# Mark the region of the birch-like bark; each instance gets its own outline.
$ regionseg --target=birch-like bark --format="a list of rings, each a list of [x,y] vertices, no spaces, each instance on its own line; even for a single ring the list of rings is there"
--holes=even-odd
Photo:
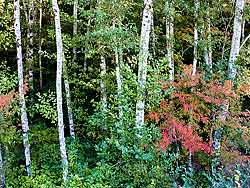
[[[136,107],[136,126],[139,132],[138,135],[140,138],[140,130],[142,127],[144,123],[144,119],[145,99],[145,88],[146,84],[147,68],[147,64],[149,53],[149,45],[150,37],[151,25],[153,9],[153,1],[151,0],[144,0],[144,6],[142,24],[141,32],[140,45],[139,57],[138,68],[138,86],[137,91],[138,97]]]
[[[27,35],[28,39],[27,50],[27,60],[29,67],[29,82],[30,90],[33,91],[34,87],[34,82],[33,67],[33,63],[34,61],[33,56],[34,52],[33,45],[34,31],[34,21],[35,15],[34,0],[31,0],[31,4],[30,6],[28,5],[28,24],[28,31]]]
[[[206,42],[204,46],[204,56],[206,67],[207,70],[210,75],[212,75],[212,55],[211,38],[211,23],[210,23],[211,21],[209,15],[209,10],[207,10],[207,15],[206,19],[207,25],[207,30],[206,32],[205,23],[202,31],[205,33],[203,33],[204,37],[204,39]],[[206,35],[207,33],[207,37],[206,39]]]
[[[39,11],[39,52],[38,50],[39,58],[39,81],[40,89],[42,89],[43,85],[43,80],[42,65],[42,17],[43,13],[42,10],[42,6],[43,0],[40,0]]]
[[[122,101],[121,103],[122,91],[122,76],[121,72],[122,58],[118,58],[122,56],[122,52],[120,49],[119,51],[117,47],[115,47],[115,56],[116,70],[116,74],[117,90],[117,94],[118,106],[118,110],[119,118],[121,118],[123,114]],[[117,28],[116,27],[115,24],[115,20],[114,18],[113,25],[113,29]],[[116,40],[117,40],[115,36],[115,39],[114,39],[116,43],[116,45],[118,45]]]
[[[120,119],[123,115],[123,111],[121,99],[122,95],[122,78],[121,69],[122,65],[121,67],[122,62],[120,60],[122,59],[118,57],[122,55],[122,53],[120,50],[120,54],[116,48],[115,54],[116,66],[116,75],[117,87],[118,103],[119,117]]]
[[[2,148],[0,144],[0,186],[1,188],[5,188],[5,178],[3,161],[2,152]]]
[[[221,147],[221,143],[224,130],[223,127],[222,127],[215,129],[212,134],[212,149],[214,157],[212,167],[212,171],[214,174],[216,170],[215,170],[218,165],[219,162],[218,159],[220,155]],[[226,101],[220,107],[218,116],[216,117],[215,118],[219,120],[222,123],[224,123],[228,115],[229,103],[230,102]]]
[[[76,36],[77,34],[77,29],[78,25],[77,20],[78,16],[77,18],[78,8],[78,0],[74,0],[73,13],[74,22],[73,25],[73,36]],[[76,60],[76,47],[73,48],[73,53],[74,55],[73,60]]]
[[[63,111],[62,100],[62,80],[63,60],[63,48],[61,30],[60,18],[60,14],[58,5],[57,0],[53,0],[52,2],[53,4],[53,8],[55,19],[56,38],[57,54],[57,66],[56,85],[57,104],[58,124],[59,140],[61,157],[63,169],[63,177],[64,183],[66,182],[68,174],[68,161],[67,157],[65,140],[64,133]]]
[[[195,16],[194,31],[194,44],[193,57],[194,55],[193,59],[192,74],[192,76],[195,76],[197,70],[198,48],[198,42],[199,38],[198,33],[198,15],[200,4],[199,0],[194,0],[195,12]]]
[[[207,17],[208,31],[208,43],[207,41],[208,49],[208,65],[210,74],[212,74],[213,70],[212,71],[213,66],[212,57],[212,43],[211,28],[211,21],[209,11],[206,13],[208,13]]]
[[[64,83],[66,95],[67,109],[68,113],[68,117],[70,133],[71,138],[75,139],[75,132],[74,127],[73,114],[71,98],[70,88],[68,78],[68,74],[66,65],[64,63]]]
[[[64,65],[64,83],[66,95],[67,108],[68,112],[68,117],[70,133],[71,138],[73,138],[74,140],[75,136],[74,123],[73,117],[72,104],[71,99],[70,88],[68,78],[68,73],[66,65]],[[73,30],[73,36],[77,35],[77,16],[78,4],[78,0],[74,0],[73,17],[74,17]],[[74,47],[73,50],[74,57],[73,58],[73,64],[76,59],[76,47]]]
[[[105,83],[106,71],[106,60],[104,56],[101,56],[100,67],[101,72],[100,74],[101,80],[100,78],[100,82],[101,98],[102,110],[106,111],[107,109],[107,100],[106,87]]]
[[[24,88],[23,69],[22,54],[21,37],[20,18],[20,4],[19,0],[14,0],[14,24],[16,40],[17,56],[18,71],[19,89],[19,99],[21,114],[21,118],[22,132],[25,158],[26,169],[28,177],[29,176],[31,176],[31,163],[30,146],[28,136],[29,127],[26,109],[26,104],[24,96]]]
[[[241,25],[242,27],[242,21],[244,5],[244,0],[236,0],[235,15],[234,20],[233,33],[231,49],[230,54],[228,65],[228,75],[229,79],[233,80],[235,79],[237,70],[236,71],[235,61],[236,61],[239,54],[242,30]]]
[[[174,56],[173,49],[174,31],[174,22],[173,24],[174,18],[173,19],[174,12],[173,3],[168,1],[166,3],[167,16],[166,14],[166,32],[167,52],[167,59],[169,66],[169,79],[170,81],[174,81],[174,61],[173,54]]]
[[[243,17],[242,24],[242,29],[241,40],[244,41],[245,37],[245,19]]]

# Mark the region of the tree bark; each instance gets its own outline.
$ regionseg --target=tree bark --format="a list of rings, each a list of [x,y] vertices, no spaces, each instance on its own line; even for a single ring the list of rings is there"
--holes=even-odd
[[[2,148],[0,144],[0,186],[1,188],[5,188],[5,179],[4,168],[3,161],[2,152]]]
[[[173,6],[174,6],[172,2],[167,1],[166,4],[166,10],[167,8],[166,14],[167,12],[166,19],[166,38],[167,46],[167,59],[169,66],[169,79],[170,81],[174,81],[174,61],[173,54],[174,56],[173,49],[174,31],[174,25],[173,20],[174,22],[173,14],[174,16],[174,10]]]
[[[192,72],[192,76],[195,76],[197,70],[198,48],[198,42],[199,38],[198,33],[198,15],[200,4],[199,0],[194,0],[195,10],[195,16],[194,31],[194,42],[193,61]]]
[[[107,100],[106,87],[105,83],[106,71],[106,60],[104,56],[101,56],[100,67],[101,72],[100,75],[101,79],[100,80],[101,98],[102,110],[106,111],[107,109]]]
[[[77,18],[78,10],[78,0],[74,0],[73,13],[74,20],[73,27],[73,36],[76,36],[77,34],[77,29],[78,25],[77,21],[78,17]],[[73,60],[76,60],[76,54],[77,56],[76,51],[76,47],[73,48],[73,53],[74,55]]]
[[[30,176],[32,175],[31,170],[31,163],[30,146],[28,136],[29,127],[26,109],[26,104],[24,96],[24,89],[23,70],[22,54],[21,37],[20,18],[20,4],[19,0],[14,0],[14,19],[15,23],[14,24],[16,40],[17,56],[18,71],[19,89],[19,99],[21,114],[21,122],[22,128],[23,142],[24,148],[25,160],[27,175]]]
[[[34,52],[33,46],[34,34],[34,23],[35,13],[34,0],[31,0],[31,6],[28,5],[28,31],[27,35],[28,39],[27,48],[27,60],[29,68],[29,82],[30,90],[33,91],[34,87],[34,81],[33,68],[34,58],[33,60]]]
[[[40,0],[39,13],[39,53],[38,51],[39,55],[39,81],[40,89],[42,89],[43,85],[43,81],[42,66],[42,14],[43,16],[42,10],[42,6],[43,0]]]
[[[75,139],[75,132],[74,125],[73,114],[71,98],[70,89],[68,78],[68,73],[66,65],[64,63],[64,83],[66,95],[67,108],[68,112],[68,117],[70,133],[71,138]]]
[[[57,54],[57,66],[56,85],[57,104],[58,124],[59,140],[61,157],[63,169],[63,177],[64,183],[66,182],[68,174],[68,161],[67,157],[65,140],[64,133],[63,111],[62,100],[62,79],[63,59],[63,48],[61,32],[60,15],[59,9],[58,5],[57,0],[53,0],[52,2],[53,4],[53,8],[55,19],[56,38]]]
[[[244,5],[244,0],[236,0],[235,14],[234,21],[233,32],[232,43],[231,47],[230,56],[228,64],[228,75],[229,79],[233,80],[235,79],[237,70],[236,71],[235,61],[236,61],[239,54],[242,30],[242,21]]]
[[[153,9],[153,4],[152,0],[144,0],[144,6],[142,24],[141,32],[140,45],[139,57],[138,68],[138,86],[137,91],[138,97],[136,107],[136,126],[139,132],[138,133],[139,138],[140,136],[140,130],[142,127],[144,123],[144,119],[145,99],[145,88],[146,84],[147,68],[147,64],[149,53],[149,45],[150,37],[151,25]]]

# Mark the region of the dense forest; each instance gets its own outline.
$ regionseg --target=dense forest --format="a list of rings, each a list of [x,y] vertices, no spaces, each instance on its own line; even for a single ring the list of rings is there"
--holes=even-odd
[[[250,187],[250,0],[84,0],[0,0],[0,188],[54,188],[58,187],[79,188],[245,188]]]

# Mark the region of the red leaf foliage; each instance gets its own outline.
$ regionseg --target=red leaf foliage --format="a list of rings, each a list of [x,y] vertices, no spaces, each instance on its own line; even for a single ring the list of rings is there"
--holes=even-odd
[[[202,138],[197,134],[195,133],[194,132],[191,126],[183,125],[182,123],[175,121],[177,120],[172,119],[168,124],[169,125],[167,128],[163,128],[161,129],[162,133],[162,138],[159,143],[159,145],[162,150],[166,150],[167,147],[173,142],[180,141],[183,147],[192,153],[199,151],[202,151],[208,154],[212,153],[211,152],[211,148],[208,143],[203,142]]]

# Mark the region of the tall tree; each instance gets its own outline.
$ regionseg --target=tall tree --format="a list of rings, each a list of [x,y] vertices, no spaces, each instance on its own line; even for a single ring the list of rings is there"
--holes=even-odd
[[[151,25],[153,10],[153,1],[151,0],[144,0],[144,6],[142,22],[141,34],[140,43],[139,59],[138,66],[138,84],[137,93],[138,97],[136,105],[136,126],[139,130],[139,133],[142,126],[144,123],[144,119],[145,99],[144,97],[145,93],[146,82],[147,72],[147,64],[149,53],[149,45],[150,37]]]
[[[100,82],[101,98],[102,110],[106,111],[107,109],[107,100],[106,87],[105,83],[106,71],[106,60],[104,56],[102,55],[101,54],[100,69],[101,70],[100,77],[101,77]]]
[[[66,182],[68,174],[68,161],[67,157],[65,140],[64,133],[63,111],[62,100],[62,80],[63,60],[63,48],[61,31],[60,16],[60,11],[58,5],[57,0],[53,0],[52,2],[53,4],[53,8],[55,20],[56,37],[57,55],[57,65],[56,84],[57,106],[58,126],[59,140],[61,157],[63,169],[63,178],[64,182]]]
[[[2,145],[0,145],[0,186],[1,188],[5,188],[5,178],[3,164],[2,149]]]
[[[73,25],[73,36],[76,36],[77,35],[77,31],[78,23],[77,24],[78,15],[77,17],[78,11],[78,0],[74,0],[73,11],[73,16],[74,20]],[[73,50],[73,56],[74,54],[73,60],[77,59],[76,58],[76,47],[74,47]]]
[[[174,5],[172,1],[167,0],[166,3],[166,30],[167,54],[167,58],[169,66],[169,80],[172,81],[174,80],[174,56],[173,58],[174,53],[173,49],[174,31],[174,7],[173,7]]]
[[[32,1],[28,3],[28,29],[27,36],[28,40],[27,45],[27,60],[29,67],[29,83],[31,91],[34,89],[34,77],[33,68],[34,50],[33,46],[34,40],[34,27],[35,13],[35,9],[34,0],[30,0]]]
[[[43,85],[43,80],[42,65],[42,19],[43,13],[42,8],[43,0],[40,0],[39,7],[39,52],[38,50],[39,56],[38,60],[39,62],[39,81],[40,89],[42,89]]]
[[[209,74],[211,75],[212,73],[212,56],[211,33],[211,26],[210,11],[209,2],[206,11],[205,20],[203,26],[204,24],[203,30],[204,40],[206,41],[204,47],[204,57],[206,65],[206,69],[207,69]]]
[[[236,71],[235,61],[236,61],[239,54],[240,48],[241,37],[242,31],[242,22],[243,12],[245,1],[243,0],[236,0],[235,11],[234,23],[233,30],[233,34],[231,48],[230,55],[228,63],[228,75],[229,79],[233,80],[235,79],[237,70]]]
[[[26,166],[27,175],[31,177],[31,163],[30,146],[28,136],[29,127],[28,123],[28,119],[26,109],[26,104],[24,96],[24,88],[23,69],[23,63],[22,58],[23,60],[22,53],[21,37],[20,18],[20,4],[19,0],[14,0],[14,19],[15,23],[14,24],[16,40],[17,57],[18,71],[19,91],[19,99],[21,114],[21,121],[22,129],[23,141]]]
[[[68,117],[70,132],[70,136],[73,138],[75,138],[74,122],[73,117],[72,105],[71,96],[69,81],[68,75],[67,68],[66,64],[64,64],[64,81],[66,96],[67,107],[68,113]],[[74,0],[73,15],[74,19],[73,26],[73,37],[77,35],[77,18],[78,4],[78,0]],[[76,47],[74,47],[73,50],[73,60],[72,62],[74,63],[76,59]]]
[[[194,55],[193,60],[192,75],[194,76],[196,73],[197,69],[198,53],[198,42],[199,38],[198,33],[198,19],[199,15],[198,15],[200,4],[199,0],[194,0],[194,6],[195,10],[194,12],[195,16],[194,31],[194,44],[193,57]]]

